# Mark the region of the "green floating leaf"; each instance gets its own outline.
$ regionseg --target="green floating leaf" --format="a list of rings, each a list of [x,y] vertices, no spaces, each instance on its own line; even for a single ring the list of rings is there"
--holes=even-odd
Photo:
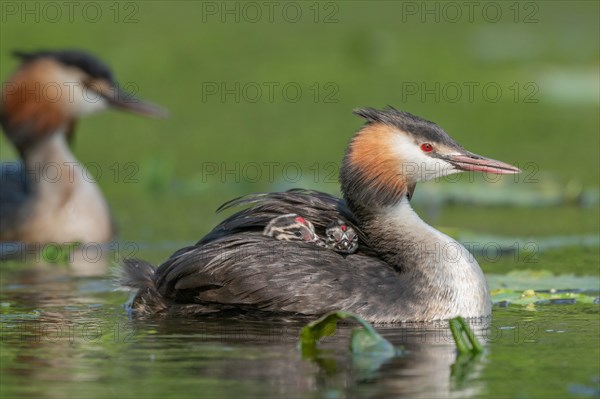
[[[474,355],[483,352],[483,347],[478,340],[472,330],[461,316],[449,320],[449,326],[458,350],[460,354],[472,354]]]
[[[550,271],[546,270],[532,270],[526,269],[524,270],[513,270],[506,274],[486,274],[486,278],[491,289],[508,288],[511,290],[525,290],[533,288],[537,290],[546,290],[559,289],[563,290],[576,287],[579,290],[587,290],[596,291],[600,290],[600,278],[598,275],[586,276],[577,276],[570,274],[564,274],[556,275]]]
[[[516,305],[521,305],[525,306],[530,305],[555,304],[573,304],[577,303],[590,304],[598,303],[597,297],[578,292],[557,292],[553,291],[545,292],[535,291],[531,289],[522,291],[520,290],[498,289],[491,292],[492,300],[494,304],[503,303],[508,303]]]
[[[354,354],[374,354],[395,355],[396,351],[393,345],[387,340],[373,330],[373,332],[366,329],[367,328],[358,328],[353,330],[351,338],[351,343],[350,348]]]
[[[352,319],[358,322],[362,327],[353,330],[350,345],[350,349],[353,354],[370,354],[395,356],[396,351],[393,345],[379,334],[370,324],[356,315],[349,312],[337,311],[328,314],[308,324],[302,328],[300,335],[300,346],[302,354],[306,357],[314,357],[317,351],[317,347],[318,341],[324,337],[333,335],[336,330],[338,322],[344,319]]]

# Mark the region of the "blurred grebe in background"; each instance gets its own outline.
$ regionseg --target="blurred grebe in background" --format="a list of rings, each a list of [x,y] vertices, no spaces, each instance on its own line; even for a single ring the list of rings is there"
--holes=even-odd
[[[73,138],[77,121],[80,117],[109,109],[119,109],[147,116],[163,117],[167,114],[162,108],[140,100],[122,91],[109,68],[99,59],[82,51],[67,50],[63,51],[14,52],[22,61],[14,74],[4,83],[0,108],[0,121],[5,135],[15,146],[21,158],[21,163],[3,163],[0,168],[0,242],[13,241],[27,244],[40,243],[90,242],[105,243],[114,237],[115,229],[108,205],[96,183],[87,178],[83,167],[73,155],[69,145]],[[49,170],[53,171],[50,179],[47,175]]]

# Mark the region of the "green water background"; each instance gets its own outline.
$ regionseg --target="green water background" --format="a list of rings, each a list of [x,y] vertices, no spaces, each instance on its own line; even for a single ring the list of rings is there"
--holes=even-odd
[[[227,199],[252,192],[307,187],[338,194],[337,173],[346,143],[363,122],[350,113],[355,107],[392,105],[440,123],[450,135],[471,151],[521,166],[525,173],[493,180],[475,175],[418,185],[414,200],[416,210],[429,222],[463,241],[518,243],[519,251],[503,256],[477,255],[485,272],[503,276],[514,288],[518,284],[510,272],[529,270],[524,286],[536,287],[536,273],[579,276],[585,280],[568,280],[571,288],[597,289],[600,258],[598,247],[600,216],[598,205],[600,135],[599,98],[599,3],[591,1],[478,2],[471,16],[460,2],[461,18],[441,2],[352,2],[294,3],[303,15],[283,14],[284,3],[279,3],[271,17],[263,6],[259,21],[245,3],[148,1],[144,2],[96,2],[83,14],[86,3],[79,3],[71,20],[64,8],[59,19],[40,2],[27,3],[38,14],[21,14],[25,3],[17,2],[18,14],[4,8],[0,33],[0,76],[4,82],[18,64],[9,54],[12,49],[83,48],[96,54],[111,66],[122,86],[169,109],[170,118],[158,121],[111,112],[81,120],[73,150],[79,160],[101,174],[95,174],[119,224],[119,255],[135,255],[158,263],[179,247],[196,241],[222,218],[213,211]],[[589,393],[598,384],[598,309],[592,305],[537,312],[497,309],[494,315],[506,324],[536,318],[544,345],[496,344],[476,395],[544,396]],[[186,393],[185,386],[205,389],[217,396],[242,392],[277,393],[254,378],[230,390],[219,376],[194,381],[203,372],[185,373],[177,380],[167,370],[146,372],[144,360],[153,354],[195,363],[198,359],[166,334],[169,344],[153,348],[147,339],[120,367],[114,363],[123,347],[111,344],[83,345],[62,352],[55,347],[41,355],[82,357],[86,367],[99,368],[101,376],[73,391],[72,381],[85,381],[87,376],[72,377],[69,366],[50,387],[50,396],[67,392],[100,396],[111,394],[98,381],[113,381],[115,390],[131,394],[142,385],[155,394]],[[127,297],[104,286],[98,293],[75,286],[59,304],[42,302],[45,310],[63,311],[67,303],[83,311],[85,317],[107,323],[126,319],[120,306]],[[24,385],[14,370],[32,367],[21,359],[40,353],[28,345],[9,345],[3,349],[4,393],[23,393]],[[12,295],[17,277],[5,271],[2,276],[3,300],[10,305],[9,314],[25,315],[35,309],[25,294]],[[233,347],[232,360],[261,358],[252,342]],[[218,343],[214,357],[203,344],[195,348],[218,364],[232,367],[220,353],[230,346]],[[0,137],[0,157],[4,162],[16,156],[4,137]],[[103,305],[100,314],[86,311],[89,302]],[[36,381],[51,381],[56,375],[43,371]],[[568,335],[541,332],[559,330],[566,322]],[[175,361],[167,365],[180,373],[185,366]],[[227,14],[220,8],[237,6],[240,11]],[[321,387],[312,393],[318,396],[329,392]],[[286,346],[284,359],[296,355]],[[141,331],[154,331],[151,324]]]

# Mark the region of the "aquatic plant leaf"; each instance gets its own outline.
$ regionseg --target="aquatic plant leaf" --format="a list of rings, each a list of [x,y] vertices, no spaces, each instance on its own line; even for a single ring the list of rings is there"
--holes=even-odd
[[[530,305],[530,308],[535,309],[534,305],[540,305],[547,304],[554,305],[573,304],[577,303],[590,304],[599,303],[596,295],[588,295],[577,290],[566,290],[560,291],[552,290],[544,292],[540,291],[535,291],[531,289],[525,290],[496,289],[491,292],[492,300],[494,304],[501,304],[505,305],[510,304],[526,306]]]
[[[483,347],[478,340],[472,330],[461,316],[449,320],[449,326],[458,351],[455,363],[451,364],[451,374],[454,384],[461,386],[472,371],[474,367],[475,361],[483,352]]]
[[[479,342],[474,333],[462,317],[460,316],[449,320],[449,326],[457,348],[460,354],[477,354],[483,352],[483,346]]]
[[[300,347],[303,354],[310,357],[315,354],[318,341],[324,337],[334,335],[338,322],[344,319],[352,319],[358,322],[362,327],[353,330],[350,345],[350,349],[354,354],[373,353],[382,353],[395,355],[396,351],[392,344],[384,338],[367,322],[356,315],[349,312],[337,311],[328,314],[308,324],[302,328],[300,335]]]
[[[600,279],[597,275],[583,276],[579,276],[571,274],[560,274],[556,275],[550,271],[546,270],[535,270],[526,269],[522,270],[514,270],[504,274],[486,274],[486,279],[491,289],[501,289],[518,290],[523,291],[528,289],[543,290],[559,290],[563,291],[576,288],[580,290],[600,291]]]
[[[350,347],[353,353],[358,354],[362,354],[366,353],[373,354],[394,356],[396,354],[396,350],[391,343],[376,332],[374,333],[363,328],[355,328],[352,333]]]

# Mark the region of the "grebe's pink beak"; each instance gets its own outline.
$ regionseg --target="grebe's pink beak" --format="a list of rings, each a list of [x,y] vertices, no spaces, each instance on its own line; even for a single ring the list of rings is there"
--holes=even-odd
[[[102,93],[102,94],[113,108],[131,112],[145,116],[157,118],[164,118],[168,116],[168,112],[162,107],[140,99],[118,88],[114,88],[108,93]]]
[[[458,169],[465,171],[479,171],[494,174],[512,174],[521,173],[520,169],[509,164],[496,160],[480,156],[469,152],[463,154],[447,155],[442,157]]]

